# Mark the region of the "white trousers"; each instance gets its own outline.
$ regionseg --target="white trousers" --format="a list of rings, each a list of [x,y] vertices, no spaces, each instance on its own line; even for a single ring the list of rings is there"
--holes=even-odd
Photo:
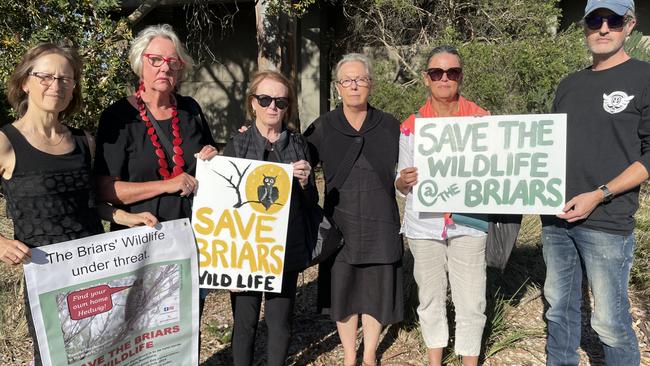
[[[469,236],[452,237],[446,240],[423,239],[409,239],[409,245],[414,258],[414,277],[418,286],[419,305],[417,310],[423,337],[428,348],[441,348],[447,346],[449,337],[446,302],[447,296],[447,285],[449,281],[455,312],[455,354],[466,356],[476,356],[480,354],[481,341],[486,318],[485,314],[486,270],[485,253],[486,235],[477,237]]]

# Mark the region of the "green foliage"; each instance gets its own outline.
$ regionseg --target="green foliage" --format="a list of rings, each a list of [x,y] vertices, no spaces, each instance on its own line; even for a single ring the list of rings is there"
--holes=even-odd
[[[118,0],[82,0],[73,2],[58,0],[5,0],[0,3],[0,11],[3,15],[3,21],[0,26],[0,91],[4,94],[4,88],[9,76],[26,50],[40,42],[66,43],[76,45],[84,61],[82,85],[84,106],[81,112],[72,117],[65,123],[93,131],[97,124],[101,111],[112,102],[124,95],[126,85],[132,73],[129,68],[127,54],[131,31],[123,19],[113,20],[109,12],[120,4]],[[1,98],[0,109],[0,120],[11,120],[15,117],[10,110],[5,98]]]
[[[206,332],[211,334],[220,342],[218,343],[224,344],[228,343],[232,341],[232,334],[233,330],[231,326],[227,324],[220,324],[213,322],[207,324],[206,328]]]
[[[463,58],[465,73],[463,94],[495,114],[546,113],[550,111],[555,89],[560,80],[568,74],[584,67],[589,63],[588,55],[583,45],[581,30],[572,28],[555,36],[551,35],[520,39],[491,45],[474,42],[461,46],[460,51]]]
[[[581,30],[574,27],[557,35],[550,35],[542,37],[524,38],[491,44],[477,41],[462,43],[458,41],[444,41],[457,45],[463,59],[464,77],[461,92],[464,96],[496,114],[545,113],[550,111],[556,86],[563,77],[588,65],[589,58],[582,39]],[[395,62],[387,59],[375,59],[375,86],[371,102],[377,107],[392,113],[401,120],[418,109],[424,102],[426,95],[425,87],[420,75],[406,84],[395,82]],[[430,48],[421,48],[415,58],[422,64],[417,69],[422,71]]]
[[[316,0],[298,0],[294,1],[276,0],[267,0],[268,13],[272,15],[277,15],[282,13],[286,14],[290,16],[295,16],[299,17],[305,14],[312,5],[316,4]]]
[[[648,62],[650,62],[650,44],[643,41],[643,34],[637,31],[633,31],[630,36],[626,42],[625,47],[626,51],[631,57]]]
[[[464,78],[460,93],[495,114],[546,113],[550,111],[556,86],[563,77],[588,65],[590,58],[585,46],[582,30],[575,26],[556,34],[555,29],[561,15],[555,0],[542,1],[524,0],[481,0],[471,4],[452,2],[445,4],[438,2],[395,0],[364,1],[369,6],[366,12],[352,7],[351,34],[349,40],[364,41],[389,51],[374,56],[375,71],[372,104],[385,110],[402,120],[415,111],[424,103],[426,95],[421,72],[425,67],[427,56],[431,49],[444,43],[457,46],[463,59]],[[361,33],[360,24],[365,24],[366,33]],[[636,33],[629,42],[638,39]],[[635,47],[636,52],[641,52],[642,47]]]
[[[471,1],[403,0],[343,0],[344,13],[348,16],[348,37],[342,42],[347,43],[347,48],[355,48],[359,45],[370,46],[398,46],[426,45],[438,39],[448,29],[454,29],[460,37],[461,42],[476,41],[491,42],[501,42],[511,39],[543,36],[553,31],[561,12],[557,7],[558,0],[483,0]],[[404,53],[413,52],[412,47]]]
[[[416,111],[423,102],[426,96],[426,92],[423,86],[415,80],[409,83],[397,83],[392,76],[394,72],[395,67],[394,63],[389,60],[377,60],[373,63],[374,71],[373,89],[370,100],[371,105],[382,110],[392,114],[401,121]]]

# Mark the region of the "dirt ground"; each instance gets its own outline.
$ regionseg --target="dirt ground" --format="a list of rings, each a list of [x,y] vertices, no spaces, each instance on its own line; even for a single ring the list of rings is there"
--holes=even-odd
[[[316,292],[316,270],[312,267],[300,279],[293,327],[294,331],[288,365],[341,365],[343,360],[343,351],[338,338],[334,323],[326,316],[315,314]],[[511,325],[511,331],[524,330],[529,331],[533,334],[488,358],[484,363],[485,366],[498,365],[545,365],[544,348],[545,344],[543,315],[544,305],[540,292],[531,288],[507,313],[507,320]],[[220,291],[210,294],[202,322],[203,335],[201,353],[201,365],[231,365],[230,352],[230,344],[223,337],[232,325],[229,297],[226,293]],[[379,357],[383,366],[407,366],[426,365],[426,350],[417,328],[417,322],[407,322],[384,329],[380,345]],[[648,337],[650,333],[647,311],[633,294],[632,314],[635,320],[635,327],[642,353],[642,365],[650,366],[650,345]],[[583,338],[580,352],[582,365],[604,365],[602,352],[596,336],[589,326],[589,320],[586,315],[583,319]],[[266,331],[262,321],[258,330],[258,340],[256,344],[256,365],[264,365]],[[359,332],[357,344],[361,344],[361,336]],[[414,312],[416,308],[412,307],[406,311]]]
[[[524,232],[504,273],[488,272],[488,298],[495,298],[497,293],[512,299],[505,312],[505,329],[498,330],[494,327],[486,326],[486,335],[490,336],[492,344],[486,352],[490,354],[483,365],[544,365],[544,304],[540,289],[543,282],[544,268],[537,235]],[[293,325],[293,335],[288,365],[342,365],[343,354],[334,323],[326,316],[316,314],[316,268],[310,268],[300,276]],[[0,265],[0,365],[25,365],[31,358],[32,345],[27,334],[22,297],[22,269]],[[405,293],[408,297],[405,312],[407,318],[403,323],[391,326],[383,331],[378,354],[382,365],[426,365],[426,351],[419,332],[415,311],[417,304],[415,289],[407,274]],[[229,295],[226,291],[213,291],[208,297],[202,321],[201,365],[231,365],[229,337],[232,323]],[[648,320],[650,301],[631,291],[632,315],[642,354],[642,365],[650,366],[650,324]],[[583,365],[603,365],[601,347],[589,323],[590,302],[585,302],[583,321],[583,332],[580,352]],[[266,330],[262,319],[258,332],[258,340],[256,344],[256,365],[264,365]],[[11,236],[11,223],[0,216],[0,234]],[[523,334],[517,342],[508,341],[514,334]],[[4,202],[0,199],[0,213],[4,213]],[[408,253],[404,260],[408,270]],[[537,230],[534,225],[527,230]],[[361,343],[360,332],[357,343]]]

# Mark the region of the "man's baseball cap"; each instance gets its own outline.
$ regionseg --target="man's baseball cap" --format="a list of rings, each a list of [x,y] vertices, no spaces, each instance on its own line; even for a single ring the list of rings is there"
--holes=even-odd
[[[633,0],[588,0],[587,4],[585,8],[585,17],[596,9],[603,8],[608,9],[617,14],[621,16],[625,15],[629,11],[634,11],[635,8]]]

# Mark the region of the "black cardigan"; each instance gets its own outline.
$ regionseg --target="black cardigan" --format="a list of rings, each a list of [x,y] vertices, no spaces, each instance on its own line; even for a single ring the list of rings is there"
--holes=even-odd
[[[359,132],[351,127],[343,114],[342,106],[321,116],[312,123],[304,133],[310,145],[310,164],[314,166],[321,162],[323,170],[327,193],[341,185],[349,174],[353,164],[345,164],[344,160],[348,151],[355,144],[362,144],[359,154],[363,154],[378,174],[389,196],[395,196],[394,180],[399,150],[399,121],[391,115],[369,105],[367,115]],[[326,193],[325,210],[331,214],[333,202],[328,202]],[[352,159],[352,163],[357,159],[358,155]]]

